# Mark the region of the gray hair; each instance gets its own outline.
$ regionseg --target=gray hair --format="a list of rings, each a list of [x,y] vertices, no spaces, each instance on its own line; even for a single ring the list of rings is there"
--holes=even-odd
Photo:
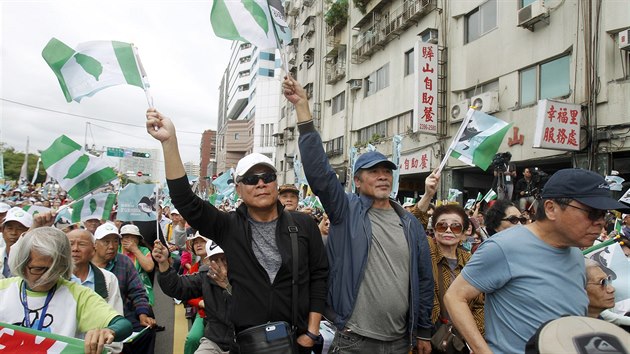
[[[602,270],[603,271],[601,264],[594,260],[589,258],[585,258],[585,265],[587,281],[589,280],[592,269],[598,268]]]
[[[12,248],[9,258],[9,264],[13,274],[26,280],[25,271],[31,257],[31,250],[45,256],[51,257],[53,262],[50,268],[33,284],[28,284],[31,288],[55,282],[60,278],[70,279],[73,265],[71,255],[71,249],[69,241],[65,233],[53,227],[39,227],[31,230],[25,233]]]

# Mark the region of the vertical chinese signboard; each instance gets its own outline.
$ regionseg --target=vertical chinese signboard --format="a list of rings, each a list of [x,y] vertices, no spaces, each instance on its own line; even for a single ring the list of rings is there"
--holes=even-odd
[[[536,128],[533,147],[539,148],[574,151],[580,150],[580,124],[582,116],[580,105],[553,101],[547,99],[538,101],[538,110]]]
[[[415,47],[416,68],[415,73],[415,95],[414,110],[413,131],[417,132],[433,134],[437,134],[437,103],[438,81],[438,48],[436,44],[427,43],[418,41]]]
[[[412,153],[403,155],[400,158],[400,163],[399,170],[401,175],[429,172],[431,171],[432,163],[432,150],[429,148]]]

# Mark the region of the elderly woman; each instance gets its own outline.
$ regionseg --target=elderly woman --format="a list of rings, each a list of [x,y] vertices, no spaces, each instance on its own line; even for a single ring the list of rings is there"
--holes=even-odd
[[[153,307],[155,298],[154,294],[153,285],[149,273],[153,271],[154,267],[154,263],[151,254],[151,250],[147,247],[143,237],[137,225],[128,224],[121,227],[120,234],[122,239],[119,247],[118,252],[125,255],[130,258],[142,281],[150,304]]]
[[[499,200],[494,203],[492,207],[487,210],[485,214],[485,224],[488,235],[491,236],[501,231],[517,225],[520,223],[525,224],[527,220],[521,213],[514,203],[506,200]]]
[[[121,341],[130,335],[132,331],[131,323],[113,309],[106,301],[93,291],[70,281],[72,269],[71,247],[68,239],[62,231],[52,227],[40,227],[27,232],[14,246],[9,258],[9,263],[16,277],[0,280],[0,321],[74,338],[78,333],[85,333],[85,353],[101,353],[104,345],[117,341]]]
[[[435,239],[428,237],[432,262],[434,282],[434,303],[432,313],[432,321],[436,328],[442,323],[450,322],[450,317],[443,305],[443,298],[444,294],[455,278],[461,271],[472,255],[459,247],[465,239],[465,232],[469,226],[469,219],[464,209],[456,204],[448,204],[437,207],[433,214],[431,223],[435,233]],[[484,300],[482,294],[469,304],[476,323],[482,334],[484,333]]]

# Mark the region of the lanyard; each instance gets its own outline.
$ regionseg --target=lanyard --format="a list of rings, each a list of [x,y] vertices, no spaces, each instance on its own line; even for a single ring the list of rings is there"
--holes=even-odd
[[[43,306],[41,309],[41,315],[39,319],[35,321],[34,325],[36,325],[36,329],[41,331],[43,327],[44,322],[48,306],[56,290],[56,284],[48,293]],[[32,329],[29,316],[30,312],[27,301],[26,285],[25,281],[22,281],[21,290],[21,301],[23,306],[24,312],[24,321],[25,327]]]

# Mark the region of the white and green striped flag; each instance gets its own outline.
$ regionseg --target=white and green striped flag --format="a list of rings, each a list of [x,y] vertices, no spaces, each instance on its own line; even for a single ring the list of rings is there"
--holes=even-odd
[[[63,189],[67,191],[69,196],[76,200],[81,198],[97,188],[111,181],[117,177],[117,173],[102,160],[81,151],[81,146],[63,134],[62,136],[55,140],[52,145],[41,153],[42,162],[45,168],[47,173],[57,180]]]
[[[112,193],[101,193],[94,195],[90,195],[75,203],[73,205],[71,221],[76,222],[84,221],[93,218],[105,220],[109,219],[114,204],[116,200],[116,194]]]
[[[52,209],[43,206],[33,205],[27,205],[23,207],[23,210],[27,211],[30,214],[34,216],[35,215],[41,213],[41,214],[52,211],[50,210]]]
[[[475,204],[476,202],[480,202],[483,198],[483,194],[482,196],[481,192],[478,192],[478,194],[475,200]]]
[[[497,199],[497,194],[494,190],[490,189],[483,198],[483,202],[484,201],[487,203],[491,201],[492,200]]]
[[[280,48],[281,44],[288,45],[292,38],[291,32],[285,19],[284,10],[281,0],[214,0],[211,12],[211,22],[215,35],[225,39],[249,42],[260,49]]]
[[[78,102],[85,96],[89,97],[101,90],[116,85],[127,84],[137,86],[144,89],[142,78],[132,44],[115,41],[91,41],[78,44],[76,50],[71,48],[56,38],[52,38],[41,53],[43,57],[57,77],[67,102],[74,100]]]

